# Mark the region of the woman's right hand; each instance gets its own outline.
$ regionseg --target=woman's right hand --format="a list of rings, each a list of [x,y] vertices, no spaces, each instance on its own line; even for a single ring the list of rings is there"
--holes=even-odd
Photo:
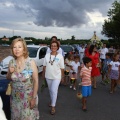
[[[11,72],[12,74],[15,70],[15,68],[13,67],[9,67],[10,74]]]

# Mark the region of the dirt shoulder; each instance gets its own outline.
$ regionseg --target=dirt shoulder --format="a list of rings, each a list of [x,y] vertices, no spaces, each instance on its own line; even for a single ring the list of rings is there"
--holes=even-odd
[[[9,46],[0,46],[0,63],[2,60],[3,59],[8,56],[11,55],[11,51]]]

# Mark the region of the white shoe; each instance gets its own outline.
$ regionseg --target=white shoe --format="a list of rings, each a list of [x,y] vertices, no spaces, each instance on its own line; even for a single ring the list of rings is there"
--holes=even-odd
[[[75,86],[73,89],[74,90],[76,90]]]
[[[72,86],[69,87],[72,88]]]

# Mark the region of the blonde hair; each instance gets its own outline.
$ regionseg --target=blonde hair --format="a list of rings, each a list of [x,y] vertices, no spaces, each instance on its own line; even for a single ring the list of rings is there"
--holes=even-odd
[[[16,59],[16,56],[14,55],[13,48],[15,44],[19,41],[22,42],[24,50],[23,54],[25,59],[26,58],[27,58],[29,54],[28,51],[26,43],[24,39],[22,38],[17,38],[13,40],[11,46],[11,51],[14,58]]]

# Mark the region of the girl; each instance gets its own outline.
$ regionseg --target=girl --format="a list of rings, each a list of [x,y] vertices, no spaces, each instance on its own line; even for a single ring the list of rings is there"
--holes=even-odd
[[[73,90],[76,90],[76,83],[78,74],[80,70],[80,67],[79,56],[75,56],[74,59],[74,60],[71,64],[70,77],[70,79],[75,78],[75,82],[74,83],[70,85],[70,88],[74,87],[73,88]]]
[[[116,52],[113,56],[113,61],[110,62],[109,69],[110,76],[111,82],[111,88],[110,93],[113,94],[111,93],[115,92],[116,84],[117,86],[117,81],[120,77],[120,65],[119,58],[119,54],[116,54]]]
[[[69,76],[70,66],[73,61],[74,57],[73,54],[69,54],[68,56],[69,57],[65,59],[65,72],[64,81],[64,85],[67,85],[69,81]],[[68,72],[68,73],[67,74],[67,72]]]

